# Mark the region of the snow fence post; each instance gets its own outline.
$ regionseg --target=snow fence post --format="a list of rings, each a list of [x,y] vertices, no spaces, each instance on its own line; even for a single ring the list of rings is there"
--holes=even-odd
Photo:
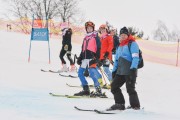
[[[177,52],[177,57],[176,62],[176,66],[178,66],[178,62],[179,52],[179,45],[180,39],[178,39]]]

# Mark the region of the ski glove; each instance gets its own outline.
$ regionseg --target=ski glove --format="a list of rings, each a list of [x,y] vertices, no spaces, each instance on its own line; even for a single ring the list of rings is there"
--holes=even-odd
[[[97,67],[99,67],[99,68],[103,65],[101,61],[99,60],[97,60]]]
[[[103,66],[105,67],[109,67],[110,64],[110,60],[106,58],[107,59],[102,60]]]
[[[137,69],[136,68],[132,68],[131,70],[130,68],[130,76],[131,78],[136,77],[137,77]]]
[[[87,77],[89,76],[88,66],[87,66],[84,72],[84,76]]]
[[[93,59],[89,61],[89,66],[90,66],[97,63],[97,60],[95,59]]]
[[[67,43],[64,47],[64,50],[67,51],[68,50],[68,46]]]
[[[114,79],[117,71],[113,71],[115,72],[112,72],[112,79]]]
[[[107,52],[104,54],[104,58],[108,58],[109,52]]]
[[[83,58],[79,57],[77,59],[77,64],[80,65],[82,64],[82,59]]]

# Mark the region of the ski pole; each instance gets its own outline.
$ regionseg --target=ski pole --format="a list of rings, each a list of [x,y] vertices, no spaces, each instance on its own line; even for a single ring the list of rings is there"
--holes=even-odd
[[[107,83],[105,79],[105,77],[101,68],[100,66],[99,69],[102,75],[103,79],[103,80],[106,86]]]
[[[108,80],[108,75],[106,74],[102,68],[101,67],[101,71],[106,77]]]

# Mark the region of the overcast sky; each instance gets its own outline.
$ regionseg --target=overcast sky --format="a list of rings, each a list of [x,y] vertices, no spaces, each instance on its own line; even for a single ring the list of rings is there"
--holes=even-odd
[[[171,30],[174,26],[177,26],[180,30],[180,0],[82,0],[80,4],[81,9],[84,11],[86,16],[87,20],[91,20],[95,22],[96,24],[96,28],[98,28],[100,24],[105,23],[105,21],[108,21],[113,25],[119,29],[120,28],[124,26],[135,26],[143,30],[147,33],[150,34],[155,27],[157,23],[158,19],[159,20],[163,21]]]
[[[152,30],[155,29],[157,21],[159,20],[163,21],[171,30],[175,25],[179,30],[180,28],[180,0],[81,0],[79,6],[84,13],[87,20],[89,20],[93,21],[96,25],[96,29],[102,24],[108,21],[115,27],[119,29],[124,26],[134,26],[138,28],[143,30],[146,34],[151,34]],[[0,18],[4,12],[7,7],[7,5],[5,5],[2,1],[4,0],[0,0]]]

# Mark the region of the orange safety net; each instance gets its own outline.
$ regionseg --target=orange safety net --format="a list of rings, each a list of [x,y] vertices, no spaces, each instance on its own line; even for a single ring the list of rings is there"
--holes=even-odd
[[[143,53],[143,56],[144,60],[160,63],[165,64],[172,65],[176,66],[176,65],[180,67],[180,48],[178,48],[178,42],[174,43],[167,43],[161,42],[161,43],[156,41],[142,40],[137,40],[139,46]],[[178,55],[178,60],[177,57],[177,53]],[[179,53],[177,52],[178,50],[179,52]]]

